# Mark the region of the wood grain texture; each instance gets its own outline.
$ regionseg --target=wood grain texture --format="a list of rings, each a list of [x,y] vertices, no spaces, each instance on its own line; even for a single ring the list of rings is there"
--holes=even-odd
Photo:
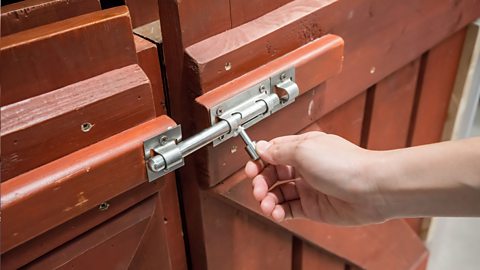
[[[158,0],[126,0],[125,3],[128,6],[131,17],[133,29],[134,28],[159,20],[159,9]]]
[[[71,219],[104,202],[145,182],[147,177],[143,157],[143,141],[175,125],[173,121],[167,117],[163,116],[150,121],[128,130],[30,171],[1,184],[1,209],[3,218],[1,231],[2,235],[1,244],[2,253],[7,251],[42,233]],[[49,203],[54,197],[56,203]]]
[[[112,70],[136,63],[137,61],[128,11],[127,7],[117,7],[101,11],[95,12],[16,33],[2,38],[1,51],[1,58],[2,64],[11,67],[2,71],[0,77],[2,84],[2,106],[33,97],[103,73]]]
[[[164,91],[161,69],[157,47],[154,43],[143,38],[138,36],[134,35],[135,46],[139,65],[146,74],[151,84],[152,88],[153,100],[154,100],[156,115],[159,116],[167,113],[166,109]]]
[[[58,248],[28,265],[24,268],[29,269],[94,269],[98,268],[107,269],[127,269],[134,257],[139,244],[142,240],[146,231],[150,220],[154,214],[156,209],[155,198],[149,198],[120,215]]]
[[[252,0],[248,1],[236,0],[230,0],[231,17],[232,27],[233,28],[257,18],[293,0]]]
[[[417,93],[416,102],[415,113],[412,124],[409,144],[413,146],[438,142],[442,139],[442,135],[449,104],[454,85],[466,33],[466,29],[462,29],[449,37],[431,49],[425,59],[423,76]]]
[[[414,98],[417,86],[417,80],[419,72],[420,60],[416,60],[395,72],[375,85],[374,92],[369,130],[367,148],[374,150],[388,150],[407,147],[407,143],[411,117],[413,108]]]
[[[32,28],[73,17],[91,12],[100,10],[100,4],[98,0],[25,0],[10,5],[2,6],[1,13],[1,36],[5,36]]]
[[[175,181],[173,175],[167,175],[163,180],[152,183],[145,183],[108,201],[109,205],[107,211],[100,211],[97,207],[89,210],[83,214],[64,223],[3,254],[1,264],[2,269],[17,269],[31,262],[35,259],[49,252],[84,233],[85,232],[108,220],[129,208],[137,204],[161,189],[165,189],[164,181],[169,182]]]
[[[428,49],[473,20],[480,16],[480,1],[476,0],[456,2],[418,1],[413,0],[399,2],[362,0],[363,1],[320,1],[302,0],[289,3],[255,20],[192,45],[187,50],[194,63],[198,63],[198,76],[201,82],[202,93],[206,92],[301,46],[326,33],[334,34],[343,38],[348,45],[345,52],[345,66],[340,76],[333,79],[326,93],[332,102],[325,104],[324,111],[328,112],[394,71],[417,58]],[[231,69],[225,70],[224,66],[227,62],[231,63]]]
[[[186,269],[186,261],[183,243],[180,217],[177,196],[175,178],[173,174],[168,174],[159,181],[143,184],[108,201],[109,206],[107,210],[101,211],[97,208],[93,208],[85,213],[25,243],[2,255],[2,269],[17,269],[26,265],[35,259],[74,239],[109,219],[134,206],[148,197],[154,196],[157,204],[154,214],[151,218],[145,235],[137,250],[136,255],[129,266],[144,269],[160,268],[165,269]]]
[[[1,107],[1,121],[2,165],[1,163],[2,182],[42,165],[151,119],[155,118],[155,111],[150,84],[146,74],[136,65],[131,65],[64,87],[60,89],[19,102]],[[92,128],[87,131],[82,130],[82,125],[90,124]]]

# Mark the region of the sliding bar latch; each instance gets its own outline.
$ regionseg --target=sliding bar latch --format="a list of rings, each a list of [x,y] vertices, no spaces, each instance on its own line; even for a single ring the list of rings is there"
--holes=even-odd
[[[214,147],[215,146],[234,136],[241,135],[247,146],[247,151],[252,158],[259,159],[254,148],[254,143],[249,139],[244,130],[249,127],[282,108],[293,102],[299,94],[299,90],[295,80],[295,70],[290,68],[254,85],[237,95],[215,106],[210,109],[211,122],[212,126],[198,133],[187,139],[182,141],[181,127],[179,126],[170,129],[144,142],[144,154],[148,178],[149,182],[153,181],[166,174],[184,165],[184,158],[195,151],[212,142]]]

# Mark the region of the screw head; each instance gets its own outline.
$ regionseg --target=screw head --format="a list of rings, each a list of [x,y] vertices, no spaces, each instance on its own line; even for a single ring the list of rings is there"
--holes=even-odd
[[[109,207],[110,206],[108,202],[104,202],[100,204],[98,208],[100,211],[106,211]]]
[[[232,65],[230,62],[226,62],[228,63],[225,63],[225,67],[224,67],[226,71],[229,71],[231,69]]]
[[[261,84],[259,87],[259,92],[262,93],[266,90],[266,89],[265,85]]]
[[[222,140],[226,137],[223,135],[222,135],[217,139]]]
[[[163,145],[167,143],[168,139],[168,137],[167,136],[163,136],[160,138],[160,142],[162,146]]]
[[[283,81],[287,78],[287,77],[286,73],[282,73],[280,76],[280,80]]]
[[[222,107],[218,107],[216,111],[216,115],[219,116],[222,114],[224,113],[222,112],[224,112]]]
[[[84,132],[88,132],[92,129],[93,125],[91,123],[87,122],[83,123],[81,126],[81,130]]]

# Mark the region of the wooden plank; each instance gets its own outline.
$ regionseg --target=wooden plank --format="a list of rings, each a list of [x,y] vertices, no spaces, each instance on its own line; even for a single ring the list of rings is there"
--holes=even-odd
[[[257,18],[293,0],[252,0],[248,1],[236,0],[231,0],[230,3],[231,14],[232,28],[233,28]]]
[[[68,85],[103,73],[108,71],[137,63],[128,9],[123,6],[95,12],[31,29],[7,36],[2,38],[1,51],[1,60],[4,65],[9,65],[10,69],[4,69],[0,76],[2,83],[2,106],[10,104],[63,87]]]
[[[360,145],[361,139],[361,133],[363,125],[365,105],[366,101],[366,92],[364,92],[338,108],[333,112],[326,115],[302,130],[298,133],[303,133],[311,131],[321,131],[340,136],[355,144]]]
[[[456,73],[460,59],[467,29],[463,29],[452,35],[430,50],[424,62],[424,70],[417,94],[415,112],[411,129],[409,144],[414,146],[419,145],[438,142],[441,140],[444,125],[448,110],[448,106],[455,82]]]
[[[101,212],[98,208],[93,208],[81,215],[58,226],[23,244],[7,252],[2,254],[2,258],[1,265],[2,269],[17,269],[24,266],[35,259],[47,253],[71,240],[131,207],[150,196],[163,187],[163,180],[152,183],[145,183],[108,201],[109,206],[107,210]],[[170,182],[175,180],[173,175],[167,175],[164,180]]]
[[[137,125],[155,117],[155,111],[150,84],[146,75],[136,64],[109,72],[20,102],[1,107],[1,120],[2,166],[1,164],[2,182],[52,161],[75,151]]]
[[[100,10],[100,4],[98,0],[26,0],[1,7],[1,36],[5,36],[32,28],[73,17],[91,12]]]
[[[253,84],[267,78],[272,74],[279,72],[293,66],[296,70],[296,81],[302,93],[316,86],[313,90],[297,98],[294,104],[287,107],[278,112],[249,129],[249,134],[254,138],[270,139],[276,136],[295,133],[314,122],[318,117],[319,110],[324,102],[322,93],[326,84],[321,83],[339,72],[342,64],[343,40],[333,35],[327,35],[265,65],[198,98],[195,101],[205,108],[198,108],[200,111],[194,113],[197,117],[195,124],[197,129],[206,128],[211,120],[203,118],[211,107],[222,101],[247,88]],[[197,177],[202,185],[213,186],[243,166],[248,158],[242,149],[244,143],[237,137],[215,147],[209,146],[197,155],[198,158],[205,157],[208,168],[203,175]],[[317,70],[313,76],[305,76],[309,70]],[[295,121],[289,121],[289,125],[284,125],[285,119],[295,119]],[[265,130],[270,131],[265,134]]]
[[[203,213],[204,219],[204,234],[206,247],[207,263],[208,269],[239,269],[290,269],[291,265],[291,238],[290,234],[277,228],[273,228],[267,224],[262,223],[248,215],[227,205],[216,199],[207,197]],[[264,250],[270,251],[270,256],[265,256]]]
[[[125,4],[128,6],[130,12],[132,23],[133,28],[135,28],[155,21],[159,20],[159,9],[158,0],[125,0]]]
[[[135,46],[139,65],[146,74],[151,84],[154,103],[155,105],[156,115],[159,116],[167,113],[166,109],[163,84],[158,52],[157,47],[154,43],[147,40],[141,37],[134,35]]]
[[[189,0],[182,1],[168,0],[166,1],[159,1],[160,17],[162,28],[162,34],[164,37],[163,48],[165,60],[165,65],[168,66],[166,73],[168,83],[170,108],[172,115],[182,123],[183,131],[185,136],[189,135],[191,131],[190,125],[191,113],[190,109],[195,96],[184,94],[191,92],[185,88],[193,82],[185,77],[184,63],[185,57],[184,50],[187,46],[206,38],[227,30],[231,27],[230,12],[230,0],[209,0],[205,1]],[[211,16],[202,16],[202,14],[216,14]]]
[[[165,269],[186,269],[186,262],[177,196],[175,178],[173,174],[168,174],[159,181],[151,183],[145,183],[108,201],[109,206],[107,210],[101,211],[97,208],[93,208],[85,213],[17,247],[2,255],[2,269],[17,269],[73,239],[131,207],[148,197],[153,195],[158,197],[156,212],[150,221],[149,230],[156,233],[142,238],[148,243],[143,243],[142,250],[137,250],[136,260],[132,264],[144,266],[149,269],[161,266]],[[157,234],[162,233],[163,237]]]
[[[127,269],[136,252],[138,246],[141,242],[150,220],[155,211],[156,207],[154,198],[149,198],[120,215],[58,248],[46,255],[26,266],[27,269],[70,269],[74,268],[83,269],[93,269],[97,268],[106,269]]]
[[[277,224],[300,238],[339,257],[365,269],[410,269],[421,262],[428,253],[423,243],[403,220],[395,220],[380,224],[357,227],[342,227],[313,222],[309,220],[292,220]],[[251,194],[251,180],[246,178],[242,170],[240,171],[213,189],[226,201],[244,210],[249,210],[261,219],[265,219],[261,212],[260,207]]]
[[[475,19],[480,16],[480,0],[456,2],[421,1],[412,0],[399,2],[391,1],[320,1],[302,0],[289,3],[271,12],[260,18],[190,46],[186,51],[193,60],[191,69],[196,71],[201,89],[200,94],[205,93],[270,61],[297,48],[326,33],[340,35],[348,45],[345,54],[345,67],[341,75],[332,80],[325,94],[330,100],[323,108],[325,113],[332,110],[397,69],[414,60],[431,47]],[[224,67],[227,62],[232,67],[226,71]]]
[[[143,157],[143,141],[176,125],[169,117],[162,116],[116,135],[16,177],[1,184],[1,209],[3,218],[1,230],[2,235],[1,244],[2,253],[7,251],[30,239],[83,213],[95,206],[135,187],[146,181],[146,172]],[[56,203],[48,203],[54,198]]]
[[[191,179],[181,182],[186,216],[185,222],[191,251],[192,269],[286,269],[291,269],[292,239],[290,234],[278,228],[272,227],[251,217],[242,211],[235,209],[221,201],[210,193],[199,189],[198,182]],[[270,256],[265,256],[267,251]],[[191,166],[188,162],[186,166]]]
[[[296,238],[294,248],[294,253],[295,261],[293,265],[292,270],[301,270],[318,269],[341,270],[346,270],[345,262],[341,260],[335,256],[327,253],[300,239]]]
[[[367,147],[373,150],[388,150],[407,147],[408,135],[416,88],[420,64],[419,60],[415,61],[400,69],[378,83],[375,87],[371,114]]]

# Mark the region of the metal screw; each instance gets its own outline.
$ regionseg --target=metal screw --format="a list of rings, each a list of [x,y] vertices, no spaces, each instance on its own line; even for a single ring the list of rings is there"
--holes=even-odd
[[[282,73],[280,76],[280,80],[283,81],[287,78],[287,77],[286,73]]]
[[[217,139],[222,140],[226,137],[223,135],[222,135]]]
[[[225,70],[227,70],[227,71],[231,69],[232,65],[230,62],[226,62],[228,63],[225,63]]]
[[[81,126],[81,130],[84,132],[89,132],[93,126],[91,123],[87,122],[83,123]]]
[[[104,202],[100,204],[98,208],[100,211],[106,211],[109,207],[110,206],[108,202]]]
[[[265,85],[261,84],[259,88],[259,92],[262,93],[266,90],[266,89]]]
[[[219,115],[223,114],[223,109],[224,108],[220,107],[218,109],[217,107],[216,114],[217,116],[221,116]]]
[[[168,139],[168,137],[166,136],[162,136],[160,139],[160,141],[161,145],[165,145],[167,143]]]

